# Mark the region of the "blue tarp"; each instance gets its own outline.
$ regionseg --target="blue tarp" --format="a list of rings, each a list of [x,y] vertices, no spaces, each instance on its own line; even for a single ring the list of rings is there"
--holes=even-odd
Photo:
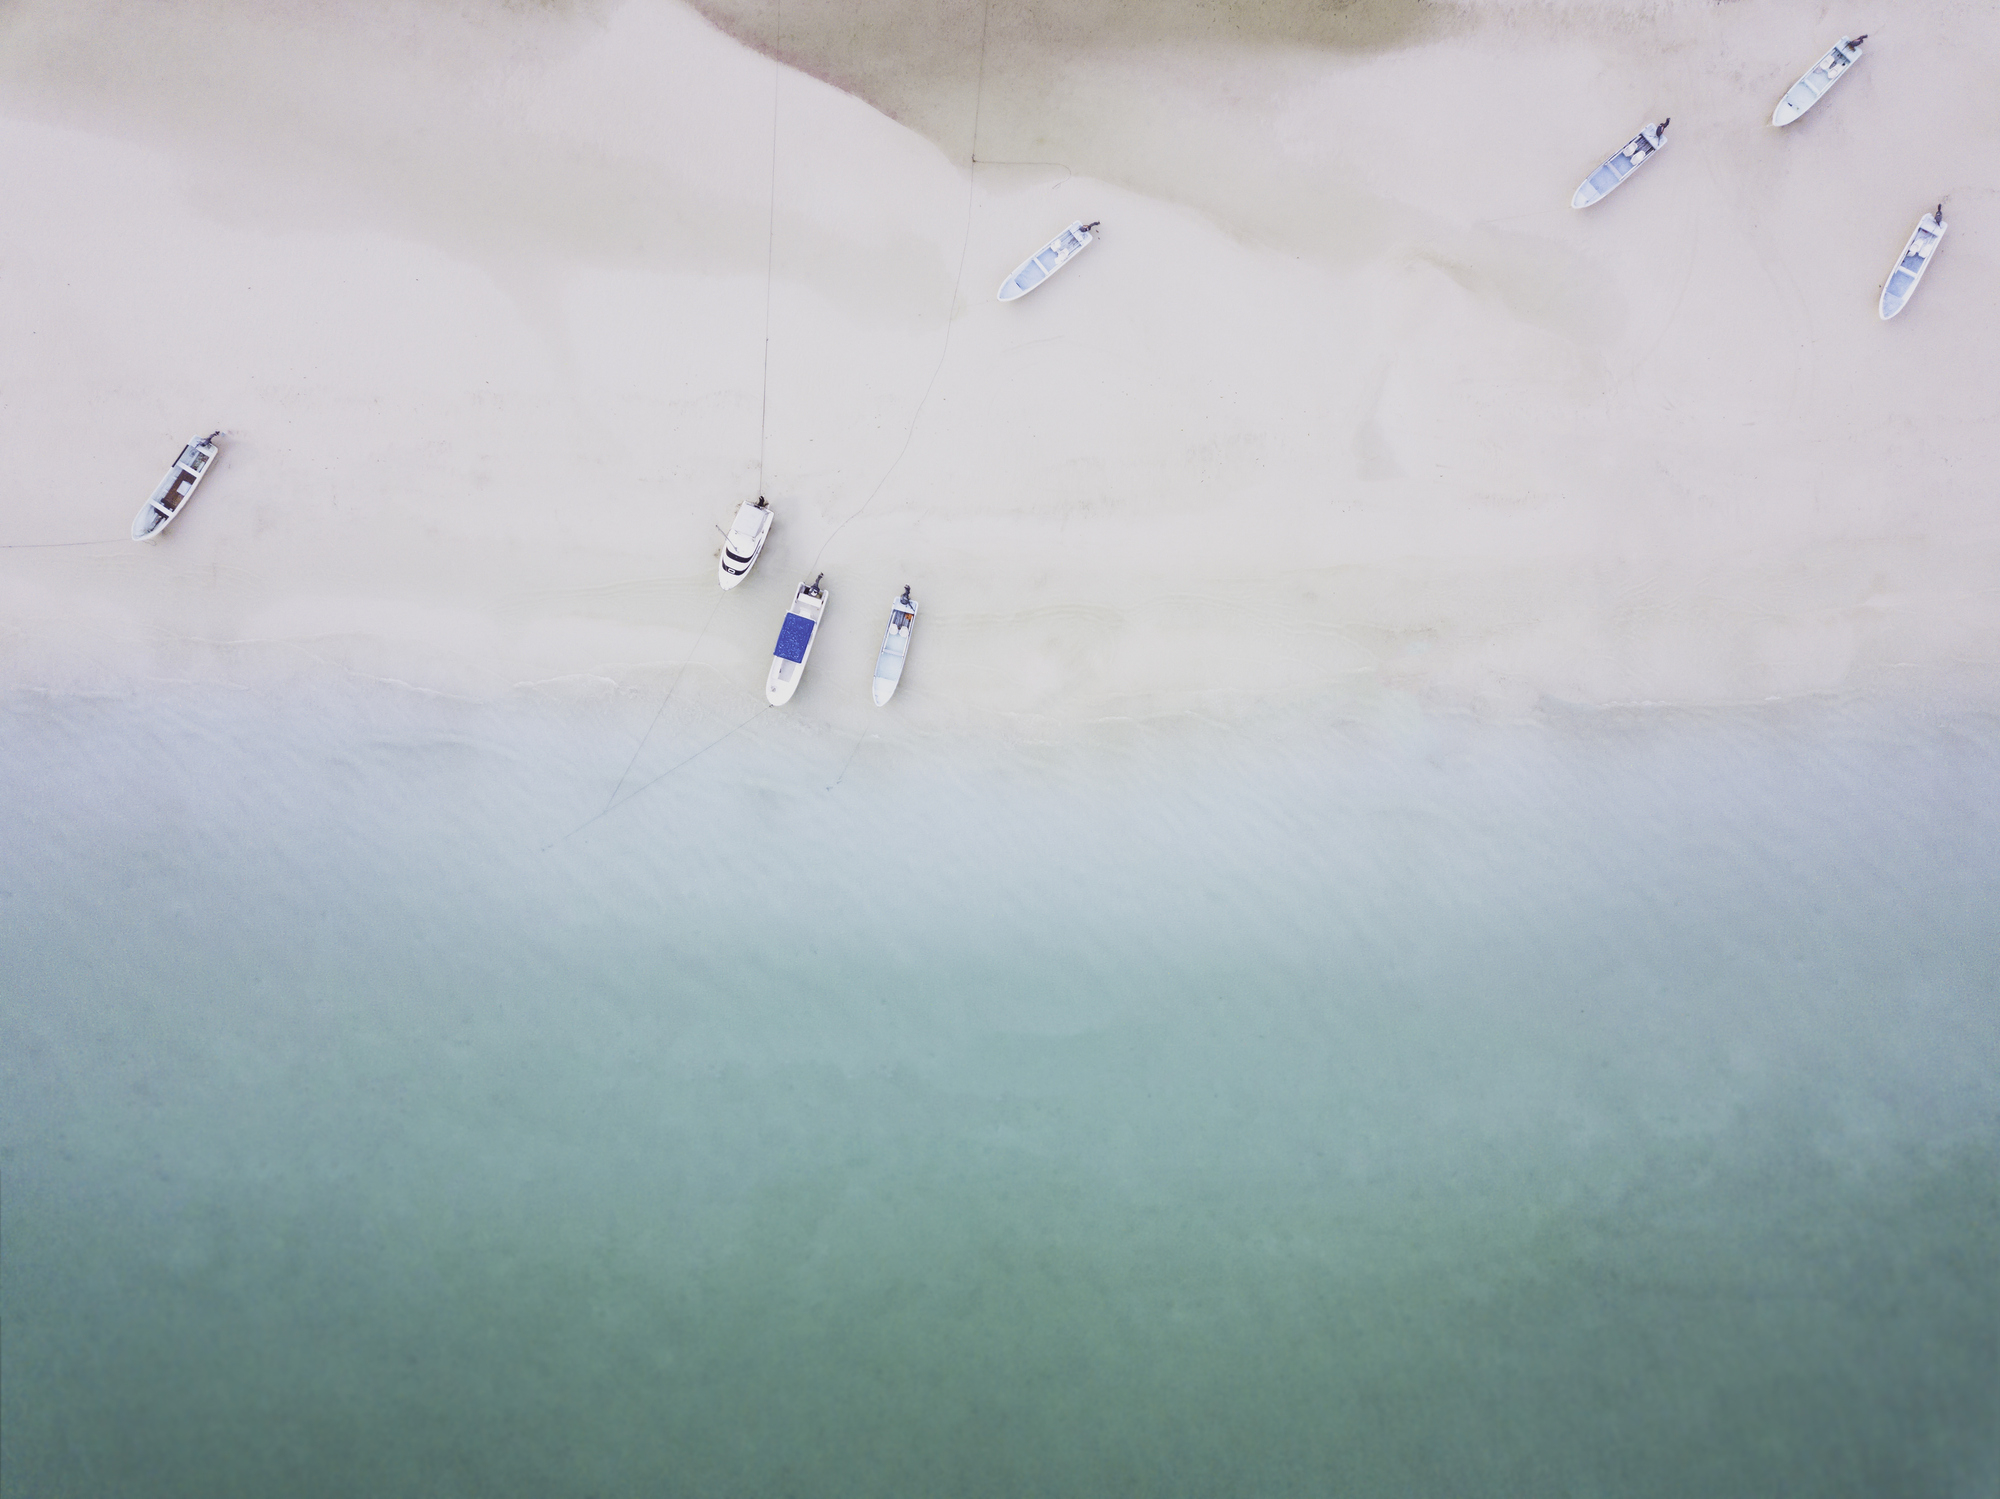
[[[798,663],[803,662],[815,628],[815,621],[795,613],[788,613],[785,617],[775,649],[775,656]]]

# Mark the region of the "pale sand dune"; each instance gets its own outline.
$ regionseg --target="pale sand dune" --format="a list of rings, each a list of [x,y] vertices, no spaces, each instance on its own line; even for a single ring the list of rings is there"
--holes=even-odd
[[[694,649],[690,694],[724,714],[755,703],[782,606],[798,576],[827,568],[833,605],[793,714],[886,730],[1073,721],[1329,693],[1514,711],[1544,701],[1721,703],[1922,683],[1989,697],[1996,655],[2000,120],[1983,70],[2000,51],[2000,12],[1945,0],[1871,18],[1767,4],[1373,10],[1337,36],[1137,22],[1111,6],[1103,33],[1051,35],[995,0],[969,181],[978,11],[947,9],[911,64],[878,7],[806,11],[785,54],[910,120],[788,67],[778,81],[776,219],[767,240],[774,65],[673,3],[555,10],[24,4],[0,14],[1,425],[10,457],[0,529],[0,672],[10,684],[104,687],[188,675],[244,682],[329,666],[479,696],[533,681],[653,692]],[[714,526],[757,490],[767,245],[774,261],[765,485],[782,519],[750,584],[717,597]],[[195,505],[155,547],[117,540],[183,438],[221,424],[232,436]],[[1821,109],[1782,133],[1765,124],[1777,95],[1844,28],[1871,31],[1870,56]],[[1909,226],[1942,195],[1954,230],[1910,312],[1882,325],[1874,296]],[[992,290],[1034,244],[1075,216],[1104,220],[1105,241],[1034,297],[1003,307]],[[868,707],[867,674],[889,601],[906,580],[926,605],[905,689],[888,715]],[[1640,124],[1672,114],[1672,147],[1603,206],[1569,210],[1574,184]]]

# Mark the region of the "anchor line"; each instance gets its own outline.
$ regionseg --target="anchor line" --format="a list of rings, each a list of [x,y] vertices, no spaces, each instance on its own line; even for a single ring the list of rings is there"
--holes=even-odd
[[[679,771],[740,731],[770,707],[764,704],[726,731],[640,785],[627,795],[581,823],[540,850],[544,855],[602,820],[613,811],[629,804],[663,780]]]
[[[709,614],[677,670],[669,691],[664,697],[606,802],[603,812],[609,812],[617,801],[618,796],[667,707],[672,700],[695,652],[699,647],[721,603],[719,594]]]
[[[782,0],[774,0],[773,62],[769,196],[767,211],[767,271],[760,404],[758,493],[764,493],[766,467],[769,367],[774,269],[776,180],[778,155],[779,89],[782,73]]]
[[[0,544],[0,550],[65,548],[84,546],[106,545],[125,540],[127,538],[116,537],[105,539],[40,543],[24,543]]]
[[[833,539],[849,524],[868,509],[900,465],[911,446],[917,426],[948,358],[958,297],[969,252],[970,232],[974,215],[979,127],[983,103],[983,89],[991,0],[987,0],[983,8],[975,98],[975,106],[968,159],[967,200],[961,250],[945,320],[944,339],[939,358],[915,408],[903,442],[891,463],[858,508],[837,524],[822,543],[812,565],[815,569]]]

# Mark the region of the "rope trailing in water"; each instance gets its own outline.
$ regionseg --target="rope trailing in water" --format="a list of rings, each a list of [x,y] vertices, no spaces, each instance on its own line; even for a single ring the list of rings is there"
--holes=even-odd
[[[680,664],[669,690],[659,706],[606,802],[603,812],[608,813],[616,802],[620,792],[665,711],[675,694],[694,653],[698,648],[720,605],[721,597],[719,591],[710,613]]]
[[[774,272],[776,183],[777,179],[780,84],[782,77],[782,0],[773,0],[774,24],[772,44],[772,93],[767,241],[766,289],[760,400],[758,494],[765,494],[769,369]],[[627,763],[598,817],[606,816],[618,804],[619,795],[684,677],[687,667],[711,625],[721,601],[719,595],[675,674],[672,683]]]

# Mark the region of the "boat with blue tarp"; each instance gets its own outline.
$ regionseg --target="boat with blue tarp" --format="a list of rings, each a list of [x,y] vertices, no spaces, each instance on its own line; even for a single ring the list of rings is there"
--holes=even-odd
[[[766,693],[768,702],[774,706],[783,705],[793,696],[802,675],[824,613],[826,600],[821,572],[812,583],[802,583],[797,590],[792,604],[782,623],[767,681]]]
[[[1656,125],[1648,126],[1600,165],[1574,192],[1572,206],[1580,209],[1593,205],[1618,187],[1642,164],[1664,146],[1670,117]]]

